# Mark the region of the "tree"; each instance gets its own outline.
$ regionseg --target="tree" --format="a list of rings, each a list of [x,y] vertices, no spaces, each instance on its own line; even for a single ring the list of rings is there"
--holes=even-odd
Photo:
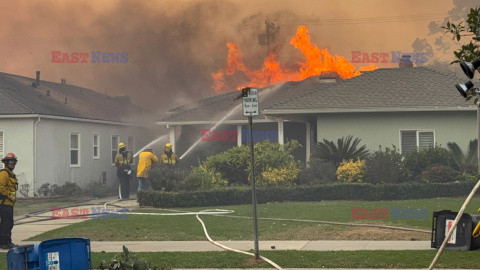
[[[450,33],[453,35],[453,39],[459,41],[464,37],[468,37],[473,36],[468,44],[463,44],[460,49],[454,52],[456,59],[449,64],[457,63],[463,61],[471,62],[476,59],[480,58],[480,7],[475,8],[471,8],[470,12],[467,16],[466,24],[465,26],[463,21],[457,24],[447,21],[446,26],[442,26],[442,28],[448,30],[444,33]],[[477,104],[479,99],[475,91],[468,91],[467,94],[466,100],[470,100],[471,98],[475,97],[474,103]]]
[[[457,24],[447,21],[446,26],[442,26],[442,29],[448,30],[444,33],[451,33],[454,40],[460,41],[463,37],[472,36],[470,43],[462,45],[460,49],[454,52],[454,54],[457,59],[451,62],[451,64],[456,63],[462,61],[466,61],[470,62],[480,57],[480,49],[479,45],[480,39],[480,7],[475,8],[471,8],[470,12],[467,16],[466,24],[465,26],[463,21]]]
[[[478,156],[478,139],[473,139],[475,140],[470,140],[467,152],[465,153],[461,150],[457,143],[453,142],[448,142],[447,145],[454,163],[456,164],[458,170],[471,174],[477,174]]]

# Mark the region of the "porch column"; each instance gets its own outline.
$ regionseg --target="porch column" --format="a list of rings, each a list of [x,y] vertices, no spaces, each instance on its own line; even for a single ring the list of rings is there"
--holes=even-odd
[[[237,146],[240,146],[238,147],[242,146],[242,127],[241,125],[237,125]]]
[[[307,165],[308,167],[308,162],[310,161],[311,149],[311,126],[310,122],[306,122],[306,159]]]
[[[172,144],[172,150],[174,153],[176,148],[175,139],[175,126],[171,126],[170,128],[169,126],[169,143]]]
[[[279,121],[278,124],[278,142],[280,145],[284,145],[284,123],[283,121]]]

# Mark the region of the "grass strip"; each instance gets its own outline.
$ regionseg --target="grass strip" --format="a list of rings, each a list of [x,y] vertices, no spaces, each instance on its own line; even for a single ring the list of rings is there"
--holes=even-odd
[[[273,261],[284,268],[428,268],[437,250],[405,251],[390,251],[378,250],[375,251],[261,251],[261,255]],[[184,252],[134,253],[152,263],[153,266],[164,268],[254,268],[271,268],[271,266],[262,262],[256,262],[253,258],[246,255],[227,251],[216,251],[211,252]],[[480,269],[480,251],[450,251],[446,250],[440,259],[436,267],[442,268]],[[98,266],[102,260],[109,261],[116,253],[95,253],[92,255],[94,267]]]

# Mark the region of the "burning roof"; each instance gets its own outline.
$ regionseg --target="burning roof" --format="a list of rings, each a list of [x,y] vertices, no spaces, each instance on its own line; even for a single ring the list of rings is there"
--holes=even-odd
[[[336,55],[331,55],[327,49],[320,49],[312,42],[306,26],[299,26],[295,35],[291,38],[290,43],[303,54],[304,59],[297,62],[298,68],[294,70],[281,66],[278,60],[278,52],[274,49],[264,61],[262,68],[255,70],[250,69],[243,61],[244,54],[240,49],[237,44],[228,42],[228,56],[226,66],[217,72],[212,74],[214,82],[214,90],[218,93],[229,91],[233,87],[227,81],[228,77],[232,76],[239,71],[244,74],[246,78],[242,83],[235,82],[233,88],[240,89],[246,86],[255,87],[264,87],[281,82],[290,81],[299,81],[309,77],[326,73],[336,73],[343,79],[351,78],[355,76],[361,75],[361,71],[370,71],[378,68],[373,64],[356,70],[356,67],[343,57]]]

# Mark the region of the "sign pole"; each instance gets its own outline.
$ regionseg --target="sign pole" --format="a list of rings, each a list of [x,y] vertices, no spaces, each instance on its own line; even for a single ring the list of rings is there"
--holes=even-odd
[[[258,229],[257,208],[256,192],[255,177],[254,156],[253,132],[253,123],[252,116],[248,116],[249,125],[250,129],[250,145],[251,167],[252,189],[252,199],[253,209],[254,231],[254,241],[255,257],[257,260],[260,259],[259,251],[258,234]]]
[[[243,115],[248,117],[250,132],[250,155],[252,187],[252,198],[253,210],[254,232],[254,239],[255,259],[260,260],[258,237],[258,227],[257,208],[255,175],[254,156],[253,128],[253,116],[259,115],[258,96],[258,90],[250,87],[246,87],[241,90],[241,94],[233,100],[236,100],[242,98]]]

